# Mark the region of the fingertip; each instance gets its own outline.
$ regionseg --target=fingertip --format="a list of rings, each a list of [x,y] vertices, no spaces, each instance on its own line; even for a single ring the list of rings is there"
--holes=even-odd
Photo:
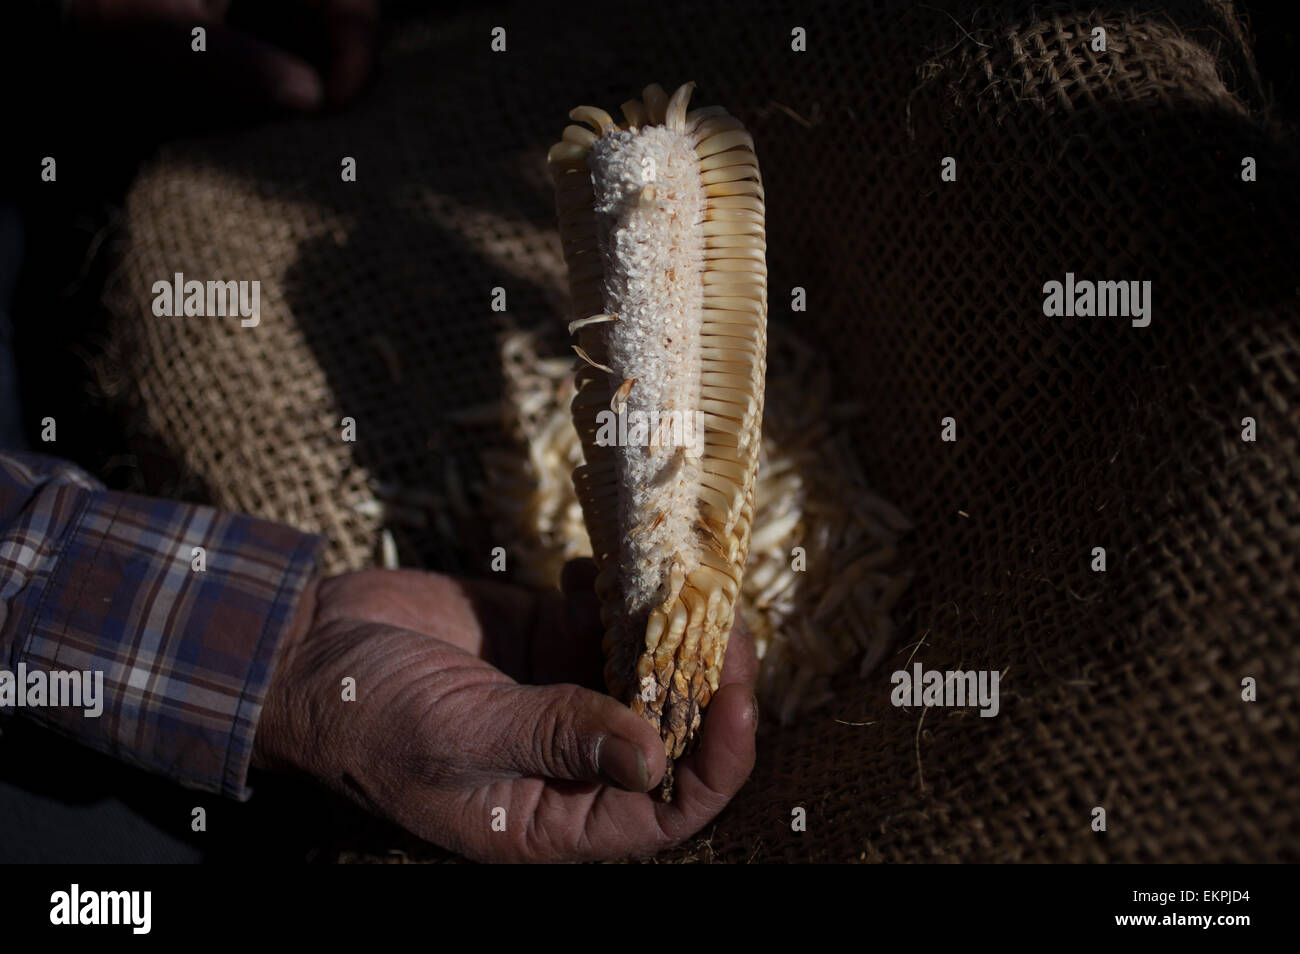
[[[651,733],[654,737],[654,743],[647,749],[647,765],[649,780],[647,791],[652,790],[660,785],[667,770],[667,756],[662,742],[652,728]]]
[[[647,785],[640,791],[649,791],[658,786],[662,780],[667,768],[667,758],[663,743],[656,729],[644,718],[610,697],[606,697],[620,710],[617,731],[620,736],[638,747],[644,759],[646,770]]]
[[[603,722],[608,732],[637,747],[645,763],[647,784],[641,791],[649,791],[659,784],[665,772],[667,762],[663,744],[656,729],[646,719],[612,697],[602,694]]]
[[[603,782],[631,792],[646,792],[650,786],[649,772],[644,752],[639,744],[614,735],[609,735],[602,738],[597,747],[597,764]]]
[[[723,685],[738,684],[752,690],[756,683],[759,671],[759,666],[754,639],[744,621],[739,606],[737,606],[724,657],[721,681]]]
[[[715,737],[733,738],[752,740],[758,724],[758,703],[754,692],[746,686],[737,683],[722,687],[714,697],[706,715],[704,743]]]

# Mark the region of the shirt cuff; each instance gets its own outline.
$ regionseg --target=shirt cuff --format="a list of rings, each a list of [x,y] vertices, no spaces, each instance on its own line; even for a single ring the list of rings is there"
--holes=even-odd
[[[66,488],[82,498],[66,535],[51,552],[48,565],[10,608],[19,614],[10,671],[82,672],[83,706],[46,704],[26,710],[27,716],[100,751],[191,787],[245,800],[251,793],[246,783],[257,724],[278,656],[300,595],[317,570],[321,539],[272,522],[204,507],[122,493]],[[95,706],[84,705],[96,682],[103,686]]]

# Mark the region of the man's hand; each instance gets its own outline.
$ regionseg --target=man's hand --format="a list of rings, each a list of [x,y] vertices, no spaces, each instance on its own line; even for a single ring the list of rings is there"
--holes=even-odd
[[[665,804],[645,793],[659,783],[665,768],[663,745],[651,725],[611,697],[586,687],[601,684],[600,627],[591,585],[595,569],[586,560],[566,567],[563,594],[410,571],[366,571],[325,579],[305,598],[267,698],[257,736],[255,758],[259,765],[301,769],[425,839],[479,860],[585,860],[647,854],[685,839],[714,817],[740,788],[753,767],[757,712],[752,690],[757,668],[752,640],[740,625],[730,637],[719,690],[706,711],[700,748],[676,766],[673,803]],[[343,679],[355,679],[356,702],[343,702]]]

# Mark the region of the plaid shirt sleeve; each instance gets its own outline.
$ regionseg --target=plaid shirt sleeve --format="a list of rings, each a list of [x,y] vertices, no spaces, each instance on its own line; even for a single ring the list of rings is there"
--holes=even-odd
[[[101,751],[189,786],[245,800],[254,735],[279,650],[301,592],[316,570],[320,539],[275,523],[205,507],[109,491],[74,466],[35,454],[0,453],[0,671],[103,671],[103,712],[95,718],[82,708],[46,706],[13,710]]]

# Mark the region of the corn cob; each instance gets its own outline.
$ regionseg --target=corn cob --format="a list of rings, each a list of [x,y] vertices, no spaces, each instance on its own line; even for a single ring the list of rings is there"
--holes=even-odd
[[[669,763],[661,794],[671,798],[673,762],[687,752],[718,682],[745,564],[753,516],[766,366],[766,286],[764,192],[750,134],[719,106],[687,111],[693,82],[668,95],[656,84],[622,106],[622,125],[598,107],[582,106],[569,113],[574,122],[548,154],[573,304],[579,363],[572,412],[585,459],[572,475],[598,567],[596,591],[601,603],[608,689],[658,728]],[[698,424],[702,440],[689,439]]]

